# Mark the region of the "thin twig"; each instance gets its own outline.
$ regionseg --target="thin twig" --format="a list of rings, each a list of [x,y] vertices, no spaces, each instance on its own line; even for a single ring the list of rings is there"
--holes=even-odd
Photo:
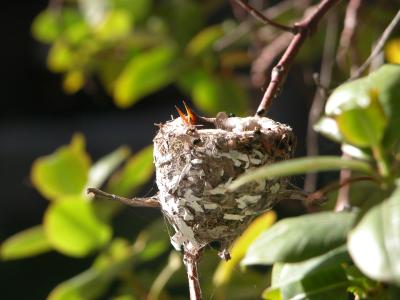
[[[315,10],[301,22],[295,24],[296,32],[291,42],[278,63],[272,70],[270,82],[265,92],[257,111],[256,115],[261,116],[267,112],[282,84],[287,75],[288,71],[291,66],[301,47],[307,38],[313,33],[322,18],[329,10],[332,7],[341,0],[322,0],[321,2]]]
[[[362,0],[350,0],[347,6],[346,11],[344,22],[344,26],[340,36],[339,47],[336,57],[337,62],[342,66],[346,66],[346,59],[348,52],[352,53],[352,45],[354,38],[354,34],[356,30],[357,26],[357,21],[358,11],[361,5]]]
[[[349,80],[353,80],[359,78],[362,74],[368,67],[373,60],[382,50],[385,44],[396,27],[400,22],[400,10],[399,10],[390,23],[384,31],[380,37],[369,57],[367,59],[354,73]]]
[[[190,300],[200,300],[202,299],[201,290],[199,279],[198,268],[198,263],[200,255],[201,254],[192,255],[194,254],[186,253],[185,251],[183,259],[185,265],[187,269],[187,273],[189,286]]]
[[[260,21],[265,24],[270,25],[278,29],[294,33],[296,32],[296,27],[293,27],[280,24],[270,19],[264,15],[259,11],[248,4],[242,0],[235,0],[238,5],[239,5],[246,11]]]
[[[118,201],[126,205],[134,207],[140,207],[159,208],[160,206],[157,196],[155,196],[147,198],[127,198],[108,193],[98,189],[94,188],[88,188],[87,190],[87,194],[93,194],[95,198],[99,198]]]
[[[319,153],[318,148],[318,133],[313,129],[314,125],[318,120],[322,114],[327,95],[326,89],[330,86],[334,61],[336,40],[338,28],[337,23],[337,14],[332,14],[328,20],[325,38],[323,54],[321,64],[320,75],[318,79],[318,86],[309,112],[307,130],[306,146],[307,148],[307,156],[318,156]],[[317,174],[315,173],[310,173],[305,176],[304,189],[310,192],[316,190]]]

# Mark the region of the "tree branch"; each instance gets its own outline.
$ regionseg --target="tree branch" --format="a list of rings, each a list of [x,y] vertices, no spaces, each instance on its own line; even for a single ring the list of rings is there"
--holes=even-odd
[[[353,80],[359,78],[362,74],[368,67],[373,60],[382,50],[385,44],[396,27],[400,22],[400,9],[387,27],[382,34],[373,50],[370,55],[367,59],[354,73],[350,80]]]
[[[238,5],[239,5],[246,11],[260,21],[265,24],[270,25],[276,28],[281,30],[290,32],[295,33],[296,27],[292,27],[280,24],[270,19],[264,15],[259,11],[248,4],[242,0],[235,0]]]
[[[95,198],[99,198],[111,200],[116,200],[126,205],[134,207],[143,207],[156,208],[160,208],[160,205],[157,196],[155,196],[148,198],[127,198],[108,193],[98,189],[94,188],[89,188],[88,187],[87,192],[88,195],[92,194]]]
[[[322,18],[339,0],[322,0],[314,12],[309,15],[302,21],[295,24],[294,28],[296,33],[293,38],[288,47],[277,64],[273,69],[271,75],[271,79],[255,115],[261,116],[265,114],[268,110],[280,88],[294,60],[305,41],[314,31]]]
[[[197,268],[198,263],[200,254],[192,255],[194,254],[186,253],[185,251],[183,259],[185,265],[187,269],[188,282],[189,284],[190,300],[202,300],[201,289],[199,280],[198,267]]]

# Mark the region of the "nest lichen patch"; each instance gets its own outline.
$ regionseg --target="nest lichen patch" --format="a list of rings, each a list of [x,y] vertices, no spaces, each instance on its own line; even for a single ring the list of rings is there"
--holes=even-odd
[[[156,180],[159,190],[159,200],[164,214],[176,232],[171,241],[175,248],[196,255],[203,246],[217,241],[225,254],[226,249],[256,215],[272,207],[279,197],[270,197],[271,194],[277,194],[287,186],[287,179],[261,180],[244,185],[236,191],[228,191],[229,184],[242,173],[250,171],[255,168],[292,157],[295,142],[295,138],[290,127],[267,118],[257,117],[240,118],[224,116],[210,119],[214,127],[205,129],[200,127],[188,126],[179,118],[162,124],[154,140],[154,159],[156,167]]]

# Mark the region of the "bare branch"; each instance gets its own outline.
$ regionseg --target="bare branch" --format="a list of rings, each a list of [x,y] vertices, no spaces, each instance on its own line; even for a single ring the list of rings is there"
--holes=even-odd
[[[185,265],[187,269],[187,273],[189,285],[190,299],[191,300],[200,300],[202,299],[201,290],[199,279],[198,268],[198,263],[200,256],[200,254],[192,255],[194,254],[186,253],[185,251],[183,259]]]
[[[155,196],[148,198],[127,198],[108,193],[98,189],[94,188],[88,188],[87,190],[87,194],[92,194],[95,198],[99,198],[118,201],[126,205],[134,207],[140,207],[159,208],[160,206],[157,196]]]
[[[313,127],[320,117],[323,111],[324,105],[327,97],[327,93],[326,89],[329,88],[331,81],[333,66],[334,66],[335,48],[338,28],[337,23],[337,14],[332,14],[328,19],[321,65],[320,72],[317,84],[317,89],[309,112],[307,130],[306,146],[307,148],[307,156],[318,156],[318,133],[314,131]],[[310,173],[305,176],[304,189],[310,192],[316,189],[317,173]]]
[[[350,79],[351,80],[353,80],[359,78],[362,74],[368,67],[374,59],[382,50],[385,44],[396,27],[400,22],[400,9],[387,27],[384,31],[376,44],[376,45],[370,55],[367,59],[354,73]]]
[[[295,23],[296,33],[277,65],[272,70],[270,82],[265,92],[257,111],[256,115],[261,116],[267,112],[282,84],[294,60],[305,41],[314,31],[322,18],[339,0],[322,0],[316,9],[302,21],[296,24]]]
[[[242,0],[235,0],[238,5],[239,5],[250,14],[260,21],[265,24],[270,25],[278,29],[289,32],[294,33],[296,32],[296,27],[292,27],[280,24],[270,19],[264,15],[259,11],[248,4]]]

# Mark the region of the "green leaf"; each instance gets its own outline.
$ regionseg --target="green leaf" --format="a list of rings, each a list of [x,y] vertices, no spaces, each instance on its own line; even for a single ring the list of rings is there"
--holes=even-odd
[[[136,249],[129,247],[126,243],[119,239],[113,241],[108,249],[97,257],[95,262],[92,267],[80,274],[58,285],[51,293],[48,298],[50,300],[84,300],[99,299],[100,296],[106,292],[112,282],[118,275],[132,267],[133,259],[137,253]]]
[[[58,40],[52,45],[47,58],[47,64],[49,69],[54,72],[59,73],[65,72],[73,68],[74,60],[75,59],[72,50],[64,41]]]
[[[213,282],[216,287],[226,284],[230,279],[234,271],[234,269],[243,257],[249,247],[252,243],[263,231],[268,229],[276,220],[276,214],[272,211],[268,211],[255,219],[237,240],[233,244],[231,251],[231,259],[228,261],[221,261],[216,270],[213,277]]]
[[[134,22],[136,23],[144,20],[144,18],[148,15],[151,10],[153,4],[153,0],[137,0],[133,1],[129,0],[112,0],[111,3],[113,4],[113,8],[115,9],[124,10],[130,14]]]
[[[221,25],[215,25],[206,28],[201,31],[196,35],[192,39],[188,44],[186,48],[186,52],[190,55],[195,56],[201,55],[207,51],[212,50],[213,43],[216,41],[225,33]]]
[[[330,117],[324,116],[322,116],[320,120],[313,126],[314,130],[320,133],[326,137],[334,141],[339,142],[339,143],[343,141],[343,138],[340,132],[339,128],[335,119]]]
[[[33,256],[47,252],[52,249],[46,237],[42,226],[39,225],[20,232],[12,236],[7,239],[1,244],[0,251],[0,258],[3,260],[8,260],[24,258]]]
[[[31,174],[31,179],[35,186],[43,196],[50,200],[54,200],[63,196],[72,195],[78,195],[82,193],[87,182],[90,163],[90,159],[84,148],[82,136],[75,135],[70,145],[62,147],[50,155],[36,159],[32,167]]]
[[[244,265],[268,265],[277,262],[299,262],[325,253],[341,245],[346,243],[347,235],[354,223],[358,213],[343,212],[339,213],[329,212],[321,212],[297,217],[287,218],[277,223],[267,230],[262,233],[250,246],[242,263]]]
[[[76,9],[68,8],[64,8],[61,13],[62,22],[63,27],[62,38],[69,44],[75,46],[79,46],[85,39],[89,37],[91,29],[82,14]]]
[[[130,33],[132,29],[133,21],[131,16],[128,11],[119,9],[115,9],[109,11],[102,22],[98,25],[95,31],[96,37],[104,41],[113,41],[121,39],[125,37]]]
[[[263,293],[263,299],[305,299],[312,300],[321,299],[328,300],[347,299],[347,287],[349,283],[342,265],[351,261],[348,255],[345,247],[340,247],[323,255],[298,263],[292,263],[278,264],[273,266],[279,268],[279,272],[273,272],[274,276],[273,280],[274,284]]]
[[[249,182],[261,179],[269,179],[287,176],[297,175],[307,173],[322,171],[329,171],[345,169],[362,172],[369,174],[373,174],[373,168],[367,163],[362,161],[351,159],[346,159],[334,156],[320,156],[316,157],[308,157],[289,160],[262,167],[238,177],[229,187],[232,191]]]
[[[138,54],[134,56],[116,80],[114,94],[115,102],[119,107],[124,108],[131,106],[141,98],[165,86],[173,81],[177,72],[172,64],[175,58],[176,52],[173,47],[165,46],[161,46],[146,52]]]
[[[376,280],[394,283],[398,285],[400,284],[400,212],[400,190],[398,187],[391,197],[383,203],[376,206],[369,210],[350,234],[348,240],[348,245],[349,251],[355,263],[360,270],[368,276]]]
[[[345,110],[341,114],[336,117],[336,121],[340,130],[346,141],[347,141],[354,145],[362,147],[369,147],[378,145],[381,141],[383,137],[387,123],[386,117],[378,100],[377,91],[370,91],[369,96],[368,103],[366,103],[362,106]]]
[[[193,85],[192,93],[193,101],[197,107],[209,115],[215,115],[221,111],[242,115],[246,113],[248,108],[248,96],[242,86],[233,78],[221,77],[204,73],[202,76],[194,77],[195,81]]]
[[[44,226],[47,237],[54,248],[63,253],[70,256],[82,257],[103,246],[108,242],[111,237],[112,233],[111,227],[96,215],[94,204],[79,196],[64,197],[58,201],[52,203],[45,213],[44,222]]]
[[[89,178],[88,182],[87,187],[92,187],[97,188],[103,185],[106,180],[111,174],[122,162],[126,160],[130,153],[129,147],[121,147],[97,161],[90,169],[89,174]]]
[[[152,177],[154,168],[153,161],[153,146],[149,146],[136,153],[133,157],[128,160],[121,171],[113,176],[111,178],[108,185],[108,190],[112,193],[120,195],[128,196],[133,194],[137,189],[148,181]]]
[[[48,9],[41,12],[40,14],[36,16],[32,24],[31,30],[34,37],[38,40],[44,43],[51,43],[55,41],[59,36],[62,30],[60,25],[59,14],[56,12]]]

